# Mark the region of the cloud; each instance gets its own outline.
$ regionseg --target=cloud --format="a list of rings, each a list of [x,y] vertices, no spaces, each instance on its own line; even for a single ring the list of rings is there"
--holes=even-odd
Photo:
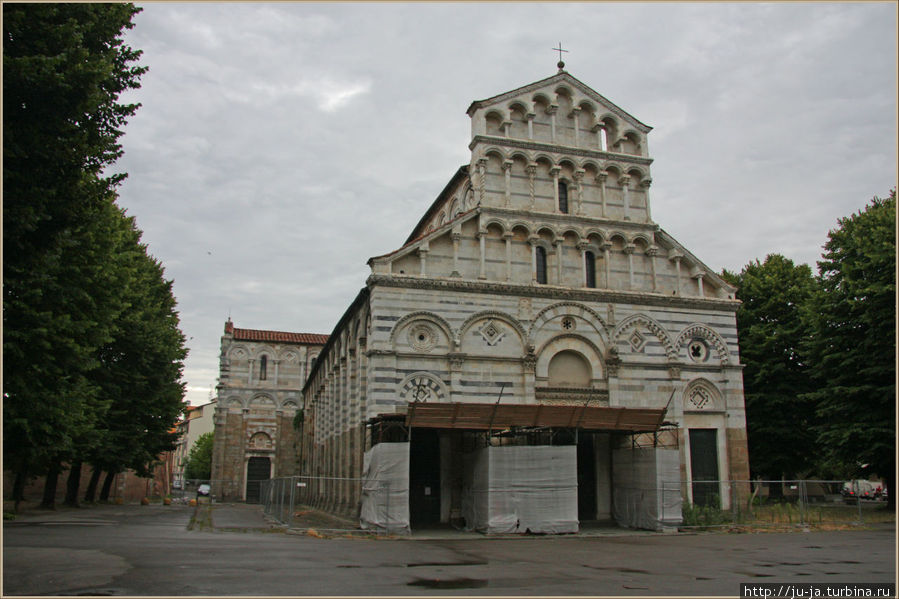
[[[750,260],[778,250],[798,262],[813,263],[835,221],[896,184],[896,22],[894,6],[877,3],[570,3],[371,3],[149,3],[126,38],[150,68],[139,89],[122,98],[143,103],[122,137],[125,153],[116,170],[129,172],[119,201],[137,220],[151,251],[162,260],[174,287],[191,351],[184,369],[191,403],[205,403],[218,373],[219,339],[229,313],[237,326],[328,333],[365,282],[368,258],[397,249],[458,167],[469,162],[470,121],[464,112],[470,103],[552,75],[559,56],[550,49],[563,40],[567,71],[655,130],[650,133],[653,218],[711,268],[739,270]]]

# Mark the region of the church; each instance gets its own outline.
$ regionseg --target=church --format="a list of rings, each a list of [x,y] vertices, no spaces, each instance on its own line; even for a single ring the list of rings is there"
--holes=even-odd
[[[326,341],[302,388],[299,473],[326,482],[316,486],[316,501],[332,511],[361,518],[362,527],[400,532],[440,524],[493,533],[575,533],[583,521],[603,521],[656,530],[680,524],[682,501],[728,507],[737,500],[726,480],[749,480],[744,398],[737,340],[735,289],[652,220],[650,189],[652,180],[647,126],[568,73],[560,61],[558,74],[469,105],[471,162],[458,168],[399,249],[369,259],[371,274]]]
[[[261,481],[297,474],[298,443],[295,433],[295,420],[302,402],[300,390],[328,335],[236,328],[230,318],[226,321],[221,341],[218,381],[215,400],[203,407],[213,414],[210,424],[214,432],[211,485],[213,496],[223,501],[238,500],[254,503],[260,501]]]

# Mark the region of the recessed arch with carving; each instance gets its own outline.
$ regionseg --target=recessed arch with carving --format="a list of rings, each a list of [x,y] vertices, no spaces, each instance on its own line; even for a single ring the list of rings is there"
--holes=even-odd
[[[543,309],[535,317],[528,331],[527,337],[529,345],[534,345],[536,341],[536,336],[551,320],[561,316],[579,316],[587,322],[599,336],[604,345],[608,345],[609,335],[607,325],[597,312],[582,304],[575,302],[559,302]]]
[[[697,378],[690,381],[686,386],[682,395],[683,409],[684,412],[719,412],[724,411],[725,407],[722,394],[716,385],[707,379],[703,378]]]
[[[419,371],[409,375],[398,385],[397,390],[398,394],[405,402],[442,402],[449,401],[449,393],[444,381],[432,373],[425,371]]]
[[[535,374],[538,381],[547,382],[550,377],[550,365],[554,357],[561,352],[574,352],[583,358],[589,366],[591,381],[586,387],[592,386],[593,382],[603,379],[606,371],[601,350],[594,342],[584,336],[576,334],[562,334],[551,339],[537,350],[536,354],[537,358],[535,369]]]
[[[624,338],[628,331],[641,325],[654,334],[664,349],[666,356],[669,360],[675,360],[677,356],[677,352],[668,334],[660,324],[650,317],[644,314],[634,314],[624,319],[617,325],[613,336],[616,342]]]
[[[438,328],[443,334],[451,349],[454,349],[454,339],[453,330],[447,321],[440,316],[434,313],[425,311],[418,311],[407,314],[396,323],[391,332],[389,340],[392,347],[395,349],[400,340],[399,333],[409,326],[415,321],[422,321],[430,324]],[[439,342],[435,340],[435,344]]]
[[[691,340],[696,338],[705,339],[715,350],[716,356],[722,366],[729,364],[729,357],[726,344],[718,333],[706,325],[699,323],[695,323],[686,327],[679,335],[674,345],[676,355],[680,355],[682,347]]]

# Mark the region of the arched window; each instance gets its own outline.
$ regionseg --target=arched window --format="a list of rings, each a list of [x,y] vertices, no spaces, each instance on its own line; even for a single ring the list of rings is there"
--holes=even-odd
[[[536,279],[539,284],[547,284],[547,260],[545,247],[540,246],[536,246]]]
[[[560,212],[564,213],[568,213],[568,188],[567,184],[563,181],[559,181],[558,185],[559,207]]]
[[[591,288],[596,288],[595,256],[592,251],[587,251],[585,254],[585,259],[586,287]]]
[[[267,355],[262,355],[260,359],[259,376],[259,380],[266,380],[267,376]]]

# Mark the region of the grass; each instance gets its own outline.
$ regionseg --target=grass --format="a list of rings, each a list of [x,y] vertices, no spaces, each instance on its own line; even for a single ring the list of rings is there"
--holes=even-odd
[[[712,506],[701,506],[684,503],[682,508],[683,518],[683,527],[700,528],[725,527],[729,526],[790,528],[800,526],[818,529],[839,529],[862,525],[882,523],[896,523],[896,512],[883,505],[862,505],[861,519],[858,506],[831,503],[802,505],[791,502],[773,502],[753,505],[751,509],[741,506],[735,511],[725,510]]]

